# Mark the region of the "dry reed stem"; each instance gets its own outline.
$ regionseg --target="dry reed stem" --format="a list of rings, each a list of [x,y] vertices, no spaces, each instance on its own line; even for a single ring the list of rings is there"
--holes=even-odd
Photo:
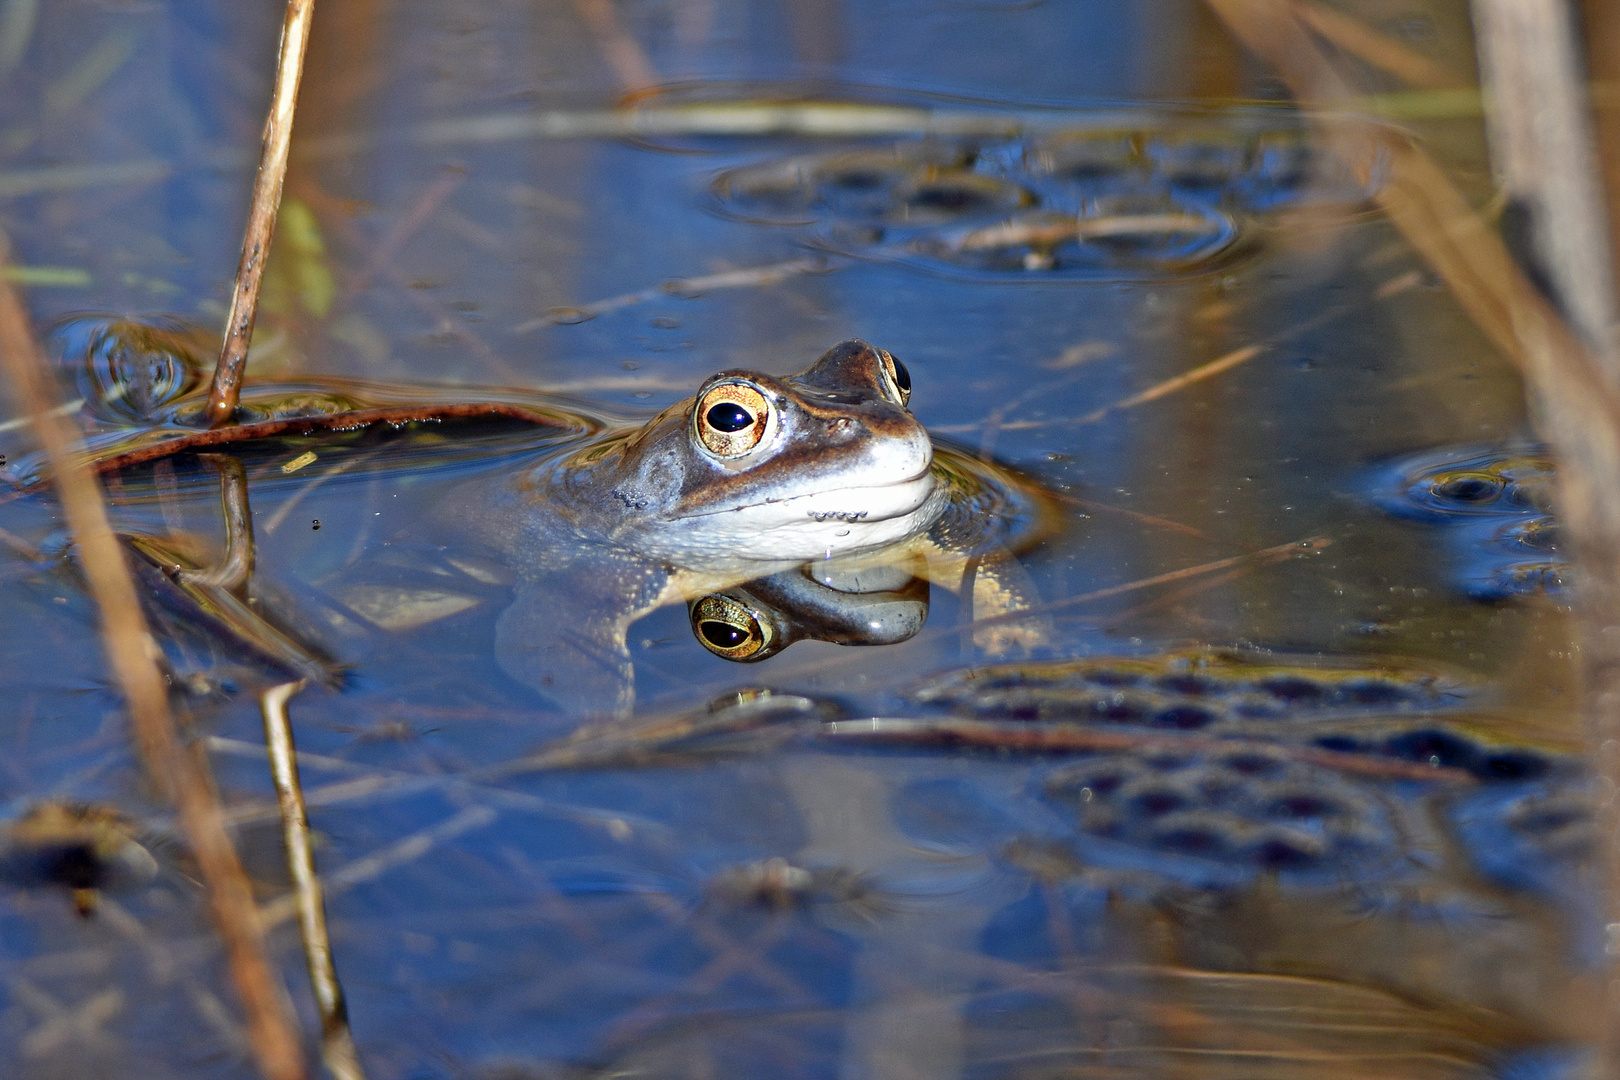
[[[259,697],[268,755],[279,807],[290,876],[295,892],[300,932],[313,991],[322,1024],[322,1057],[334,1080],[366,1080],[352,1037],[344,994],[336,972],[326,922],[322,886],[315,867],[306,808],[301,787],[287,707],[288,700],[304,686],[304,682],[291,682],[270,688]]]
[[[1603,200],[1583,66],[1578,55],[1574,15],[1567,0],[1473,0],[1472,9],[1481,77],[1492,172],[1508,208],[1527,228],[1527,252],[1562,310],[1601,363],[1620,360],[1614,275],[1610,260],[1606,207]],[[1611,371],[1609,381],[1620,387],[1620,376]]]
[[[244,369],[255,320],[262,277],[269,255],[288,161],[293,119],[312,17],[313,0],[288,0],[274,92],[263,135],[262,149],[220,357],[216,367],[205,418],[211,428],[231,423],[236,411]]]
[[[1472,87],[1471,82],[1445,65],[1411,49],[1400,42],[1375,30],[1362,21],[1314,0],[1293,0],[1294,12],[1310,29],[1342,50],[1416,88],[1423,89],[1454,89]]]
[[[201,761],[180,744],[163,677],[156,663],[161,653],[151,636],[122,551],[111,528],[96,477],[78,457],[75,430],[64,418],[52,414],[53,392],[45,377],[47,365],[16,291],[0,275],[0,364],[33,418],[37,434],[51,461],[64,512],[77,547],[85,579],[99,609],[103,642],[130,715],[132,733],[150,782],[162,793],[176,802],[182,827],[204,879],[209,904],[228,957],[232,978],[247,1013],[249,1038],[259,1069],[270,1080],[302,1080],[306,1075],[299,1035],[290,1004],[265,954],[263,932],[248,883],[223,824],[220,808]],[[7,245],[0,239],[0,267],[8,260]]]
[[[1430,262],[1471,317],[1520,369],[1539,429],[1552,445],[1558,461],[1558,508],[1578,570],[1577,627],[1584,687],[1582,709],[1592,763],[1606,778],[1611,793],[1600,808],[1600,826],[1607,837],[1609,926],[1620,925],[1620,796],[1620,686],[1620,401],[1601,365],[1611,357],[1594,356],[1587,344],[1613,349],[1612,326],[1592,325],[1583,336],[1572,328],[1523,272],[1502,241],[1415,142],[1342,119],[1327,126],[1331,137],[1366,142],[1369,162],[1385,172],[1378,202],[1410,243]],[[1335,99],[1342,97],[1343,83],[1322,55],[1297,52],[1291,36],[1255,17],[1262,0],[1206,0],[1244,44],[1279,68],[1303,106],[1323,104],[1322,87]],[[1531,165],[1520,147],[1509,152],[1509,180],[1537,185],[1539,175],[1592,168],[1577,152],[1549,162],[1562,140],[1542,146],[1546,126],[1570,130],[1579,116],[1494,121],[1493,132],[1528,138],[1539,148]],[[1584,108],[1576,87],[1549,93],[1510,84],[1545,77],[1548,58],[1528,55],[1534,43],[1513,31],[1488,47],[1506,61],[1494,75],[1510,80],[1501,94],[1528,95],[1544,110]],[[1604,1020],[1597,1033],[1603,1049],[1593,1075],[1620,1079],[1620,952],[1611,945]],[[1556,230],[1600,231],[1603,227],[1560,205],[1555,212],[1532,216],[1540,251],[1560,251],[1570,238],[1550,235]],[[1517,3],[1499,8],[1519,16],[1555,14],[1546,4]],[[1564,296],[1573,311],[1602,311],[1614,297],[1576,304]],[[1499,35],[1504,27],[1486,26],[1485,32]]]

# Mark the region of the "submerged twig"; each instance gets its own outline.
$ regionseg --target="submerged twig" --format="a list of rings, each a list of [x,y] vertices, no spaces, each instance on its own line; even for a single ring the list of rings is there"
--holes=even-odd
[[[336,972],[326,922],[321,880],[316,873],[306,810],[299,777],[287,707],[287,701],[305,685],[301,681],[274,686],[261,695],[260,703],[271,770],[281,815],[289,871],[295,892],[298,921],[312,988],[321,1019],[323,1060],[335,1080],[365,1080],[350,1028],[344,994]]]
[[[152,638],[93,472],[77,459],[74,430],[64,419],[51,415],[52,395],[43,375],[48,368],[18,295],[0,276],[0,363],[32,416],[40,441],[51,461],[65,515],[75,540],[86,582],[100,610],[102,636],[117,681],[126,700],[135,741],[151,783],[176,801],[183,829],[204,878],[210,907],[227,953],[233,980],[247,1012],[249,1035],[260,1070],[270,1080],[302,1080],[306,1075],[297,1025],[285,993],[265,955],[263,930],[248,882],[223,824],[219,804],[199,759],[180,744],[163,677],[157,667],[158,648]],[[0,266],[7,253],[0,241]]]
[[[276,221],[287,166],[293,118],[312,16],[313,0],[288,0],[275,86],[263,136],[263,144],[221,353],[216,368],[205,418],[211,428],[227,424],[234,418],[240,393],[241,380],[256,317],[258,298]]]
[[[622,91],[627,95],[641,93],[656,87],[661,81],[645,52],[624,27],[611,0],[574,0],[575,9],[589,27],[607,64],[611,68]]]

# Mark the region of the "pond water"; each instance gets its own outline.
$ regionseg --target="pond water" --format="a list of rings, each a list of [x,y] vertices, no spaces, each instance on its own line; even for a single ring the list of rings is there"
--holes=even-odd
[[[263,416],[418,401],[500,401],[550,417],[268,437],[238,448],[256,532],[255,608],[210,620],[160,573],[142,579],[272,930],[274,957],[313,1032],[254,693],[293,671],[316,678],[292,703],[335,948],[362,1060],[375,1080],[609,1077],[1560,1076],[1578,1060],[1601,952],[1548,461],[1531,440],[1516,377],[1345,169],[1201,6],[1186,0],[773,4],[693,0],[535,5],[358,0],[321,7],[248,384]],[[625,707],[544,693],[503,666],[498,622],[526,581],[524,559],[482,540],[473,493],[679,401],[726,367],[787,377],[850,336],[892,351],[910,371],[912,411],[964,468],[988,469],[1027,499],[998,536],[1017,603],[987,609],[984,587],[873,572],[853,594],[881,595],[889,645],[803,640],[744,667],[706,647],[684,602],[639,614],[627,629]],[[166,430],[209,333],[223,321],[278,30],[274,6],[9,2],[0,8],[0,225],[62,373],[62,396],[103,454]],[[250,1076],[223,961],[170,813],[144,789],[54,499],[25,487],[40,468],[24,424],[4,421],[0,567],[0,776],[8,829],[0,863],[0,1072],[17,1077]],[[185,454],[124,469],[109,484],[115,527],[157,552],[207,565],[220,546],[221,466]],[[1468,72],[1466,10],[1414,1],[1357,5],[1382,32]],[[72,899],[73,869],[32,840],[62,804],[95,806],[99,897]],[[1489,195],[1477,117],[1417,129],[1473,196]],[[656,135],[585,134],[626,91],[674,118]],[[756,587],[746,603],[793,607],[802,577]],[[762,103],[809,102],[790,129],[757,123]],[[274,648],[240,637],[262,615],[278,628]]]

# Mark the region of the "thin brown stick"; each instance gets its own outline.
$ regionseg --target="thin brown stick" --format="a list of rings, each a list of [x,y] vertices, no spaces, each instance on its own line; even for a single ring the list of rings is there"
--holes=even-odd
[[[397,427],[411,423],[426,423],[460,419],[505,418],[568,431],[590,431],[545,410],[501,402],[460,403],[390,406],[318,415],[276,419],[218,429],[190,431],[168,440],[109,455],[90,463],[99,474],[114,473],[132,466],[192,452],[268,438],[302,435],[321,430],[350,431],[381,424]]]
[[[219,805],[199,759],[180,745],[163,678],[154,660],[160,653],[151,636],[121,550],[109,524],[103,499],[93,472],[77,459],[74,428],[51,412],[53,394],[43,375],[49,369],[18,295],[0,275],[0,361],[11,384],[18,389],[52,465],[64,511],[78,550],[85,579],[100,611],[102,637],[130,714],[132,734],[151,783],[177,803],[182,827],[204,878],[208,901],[227,954],[232,977],[247,1014],[250,1041],[259,1069],[270,1080],[302,1080],[306,1075],[298,1028],[287,997],[265,955],[262,925],[244,872],[223,826]],[[6,261],[6,245],[0,240],[0,266]]]
[[[1127,509],[1100,502],[1058,492],[1048,492],[1049,497],[1089,512],[1112,514],[1150,526],[1192,536],[1214,542],[1222,541],[1195,527],[1178,521]]]
[[[269,254],[286,172],[296,100],[309,34],[314,0],[288,0],[275,85],[263,136],[262,149],[221,353],[216,368],[205,418],[212,428],[230,423],[235,416],[244,369],[255,320],[262,277]]]
[[[290,875],[295,891],[298,921],[312,987],[322,1024],[322,1057],[334,1080],[365,1080],[349,1024],[345,998],[335,968],[326,922],[322,885],[315,868],[307,814],[300,782],[287,706],[288,700],[305,685],[301,681],[274,686],[261,695],[260,703],[271,770],[277,796]]]

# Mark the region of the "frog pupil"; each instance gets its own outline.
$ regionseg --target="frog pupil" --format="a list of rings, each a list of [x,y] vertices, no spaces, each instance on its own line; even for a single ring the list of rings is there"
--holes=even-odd
[[[754,424],[754,418],[750,412],[733,402],[723,402],[710,408],[706,415],[706,421],[713,428],[721,432],[732,433],[742,430]]]
[[[912,387],[909,373],[903,363],[896,358],[891,357],[893,367],[895,383],[903,395],[909,395]]]
[[[743,629],[729,624],[704,619],[699,626],[699,631],[708,642],[717,648],[728,649],[734,648],[746,642],[750,635]]]

